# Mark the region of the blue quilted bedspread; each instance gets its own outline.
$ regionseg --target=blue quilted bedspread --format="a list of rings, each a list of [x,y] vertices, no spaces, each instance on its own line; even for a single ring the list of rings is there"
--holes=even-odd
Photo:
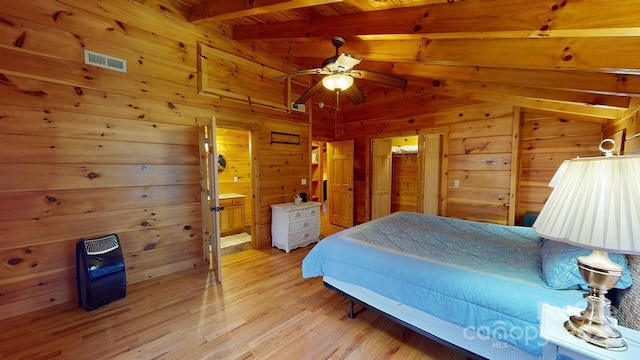
[[[541,275],[540,239],[530,228],[512,227],[404,212],[398,212],[346,230],[323,239],[303,260],[302,273],[305,278],[324,275],[360,286],[448,321],[537,355],[541,354],[543,341],[538,337],[538,310],[543,302],[558,306],[582,306],[582,292],[571,290],[558,291],[548,288]]]

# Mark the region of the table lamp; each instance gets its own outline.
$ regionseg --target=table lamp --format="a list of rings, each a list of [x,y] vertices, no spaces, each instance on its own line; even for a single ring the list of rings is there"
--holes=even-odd
[[[607,252],[630,254],[640,254],[640,156],[613,156],[615,144],[611,139],[601,141],[600,149],[605,155],[600,157],[578,158],[564,162],[552,180],[553,190],[533,225],[534,231],[543,238],[568,243],[593,250],[589,256],[580,256],[577,261],[581,274],[589,286],[589,293],[585,295],[587,306],[579,315],[571,316],[564,326],[570,333],[595,345],[612,350],[624,351],[627,347],[619,331],[614,328],[607,317],[611,302],[604,296],[618,281],[622,274],[622,267],[610,260]]]

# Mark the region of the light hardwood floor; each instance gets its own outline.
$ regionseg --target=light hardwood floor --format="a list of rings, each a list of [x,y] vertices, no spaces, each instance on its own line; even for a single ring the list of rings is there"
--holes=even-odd
[[[363,310],[355,320],[347,318],[348,303],[343,297],[324,287],[320,278],[302,279],[300,272],[301,262],[312,246],[287,253],[276,249],[247,251],[223,257],[223,284],[212,284],[210,274],[204,269],[198,268],[129,286],[126,297],[90,313],[71,302],[0,322],[0,359],[11,359],[273,359],[466,359],[463,355],[448,349],[369,310]]]
[[[329,220],[329,216],[323,211],[323,207],[321,207],[320,220],[320,225],[321,237],[326,237],[330,235],[345,229],[345,228],[342,227],[337,225],[331,224]]]

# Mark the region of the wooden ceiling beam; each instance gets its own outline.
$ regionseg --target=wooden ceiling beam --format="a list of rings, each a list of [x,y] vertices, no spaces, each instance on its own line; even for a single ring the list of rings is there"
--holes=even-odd
[[[411,87],[420,86],[420,91],[430,94],[506,104],[534,109],[566,113],[591,118],[596,122],[603,123],[608,119],[615,119],[626,111],[626,106],[606,106],[582,102],[582,99],[573,97],[570,93],[559,91],[542,91],[538,89],[530,89],[511,86],[489,85],[477,83],[449,81],[444,83],[436,80],[432,81],[424,81],[418,84],[414,83]],[[625,103],[628,107],[628,98]]]
[[[387,96],[376,96],[359,108],[345,102],[342,110],[344,114],[348,113],[353,109],[357,114],[344,115],[349,121],[366,120],[366,114],[376,114],[389,111],[391,116],[396,113],[402,113],[406,107],[412,108],[414,113],[421,113],[418,109],[422,106],[429,106],[430,112],[434,98],[439,100],[450,99],[454,103],[494,103],[520,107],[530,109],[540,113],[558,114],[575,119],[602,124],[620,115],[626,109],[618,109],[586,105],[586,104],[532,98],[501,93],[493,93],[489,91],[478,91],[478,89],[462,89],[434,87],[427,84],[423,87],[405,89],[403,95],[399,95],[397,91],[389,91]],[[394,104],[403,104],[398,107]],[[371,94],[367,93],[367,98]],[[450,105],[450,102],[444,102]]]
[[[263,39],[293,39],[330,38],[335,35],[348,36],[363,36],[380,39],[417,38],[519,38],[564,37],[576,36],[583,37],[619,37],[638,36],[640,32],[638,17],[640,10],[640,3],[636,0],[613,0],[548,2],[524,0],[501,0],[489,2],[469,1],[436,4],[317,18],[310,21],[294,21],[234,27],[234,40]]]
[[[423,78],[415,80],[413,78],[408,80],[416,86],[438,89],[447,89],[477,93],[496,94],[500,96],[506,95],[529,99],[536,101],[552,101],[564,103],[571,103],[581,105],[587,107],[597,107],[609,109],[614,113],[621,111],[625,111],[629,105],[629,97],[616,96],[563,90],[524,87],[513,84],[508,84],[490,83],[474,81],[464,81],[449,79],[433,79]]]
[[[402,92],[404,97],[420,97],[436,95],[442,97],[462,97],[469,100],[502,103],[558,113],[564,111],[587,121],[602,123],[607,119],[619,116],[626,111],[630,101],[628,97],[558,90],[527,88],[520,86],[470,81],[449,80],[409,77],[407,88]],[[356,80],[365,90],[368,99],[372,94],[373,90],[376,94],[371,101],[378,99],[384,102],[392,101],[391,96],[399,96],[400,92],[384,87],[369,87],[370,83]]]
[[[193,22],[204,20],[213,20],[217,21],[226,20],[247,16],[253,16],[272,12],[290,10],[305,7],[321,5],[339,2],[344,0],[254,0],[242,1],[236,0],[232,1],[226,0],[210,0],[193,6],[190,11],[189,20]]]
[[[627,78],[630,84],[639,84],[640,76],[621,76],[608,74],[596,73],[552,71],[536,72],[528,70],[499,70],[491,68],[464,67],[440,65],[432,65],[366,61],[358,65],[358,69],[387,73],[391,73],[405,77],[409,80],[409,86],[426,81],[434,81],[451,86],[475,88],[482,90],[490,89],[504,93],[523,94],[535,98],[537,93],[539,98],[550,99],[596,105],[601,105],[622,108],[628,108],[631,94],[619,93],[626,90],[620,85],[627,85]],[[319,60],[312,58],[296,58],[296,65],[302,68],[311,68],[319,66]],[[604,88],[610,90],[605,92],[595,90]],[[371,82],[363,82],[368,88]]]
[[[562,119],[568,119],[577,121],[597,123],[603,125],[605,125],[611,121],[611,119],[606,120],[601,118],[595,118],[589,115],[584,115],[567,113],[555,110],[548,110],[537,108],[531,108],[521,107],[522,112],[533,113],[540,115],[555,117]]]
[[[404,75],[408,80],[407,93],[416,93],[426,88],[443,89],[449,89],[458,91],[515,96],[530,99],[534,101],[555,101],[563,103],[572,103],[588,107],[596,106],[611,109],[614,114],[620,111],[626,111],[630,103],[630,97],[579,91],[539,88],[534,88],[523,86],[515,79],[513,83],[486,82],[468,79],[461,80],[442,77],[437,78],[409,76]],[[366,90],[367,96],[376,91],[376,97],[384,98],[392,93],[391,89],[373,82],[359,79],[355,81]],[[389,72],[384,70],[382,66],[375,66],[382,63],[367,63],[366,70]]]
[[[624,75],[588,72],[545,70],[503,69],[488,67],[433,65],[402,63],[394,63],[392,69],[395,74],[405,76],[427,77],[437,79],[453,79],[465,81],[473,81],[485,83],[491,83],[508,84],[521,87],[564,90],[582,92],[620,96],[640,96],[640,75]]]
[[[410,87],[415,79],[426,78],[426,81],[436,81],[444,82],[453,80],[457,83],[477,84],[481,87],[499,86],[507,92],[514,91],[519,92],[519,88],[535,89],[551,95],[553,91],[559,90],[557,94],[565,100],[618,107],[627,107],[630,96],[640,96],[640,75],[622,75],[588,72],[542,70],[502,69],[479,67],[416,64],[406,63],[396,63],[372,61],[365,61],[357,67],[366,70],[391,73],[409,78]],[[295,58],[300,61],[295,63],[301,68],[310,68],[319,66],[321,61],[316,58]]]
[[[439,39],[435,40],[361,41],[347,38],[347,44],[340,50],[367,60],[430,64],[546,70],[571,70],[599,72],[614,72],[620,74],[640,74],[640,37],[612,38],[555,38],[533,39]],[[285,58],[294,57],[306,57],[331,56],[335,51],[329,41],[305,41],[301,42],[274,41],[265,43],[269,53]]]

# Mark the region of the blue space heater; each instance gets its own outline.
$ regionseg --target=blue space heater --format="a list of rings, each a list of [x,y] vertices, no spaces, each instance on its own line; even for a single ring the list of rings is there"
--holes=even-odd
[[[111,302],[126,297],[126,286],[125,267],[122,250],[116,233],[102,237],[78,241],[76,245],[76,268],[78,299],[79,305],[89,310],[94,310]]]

